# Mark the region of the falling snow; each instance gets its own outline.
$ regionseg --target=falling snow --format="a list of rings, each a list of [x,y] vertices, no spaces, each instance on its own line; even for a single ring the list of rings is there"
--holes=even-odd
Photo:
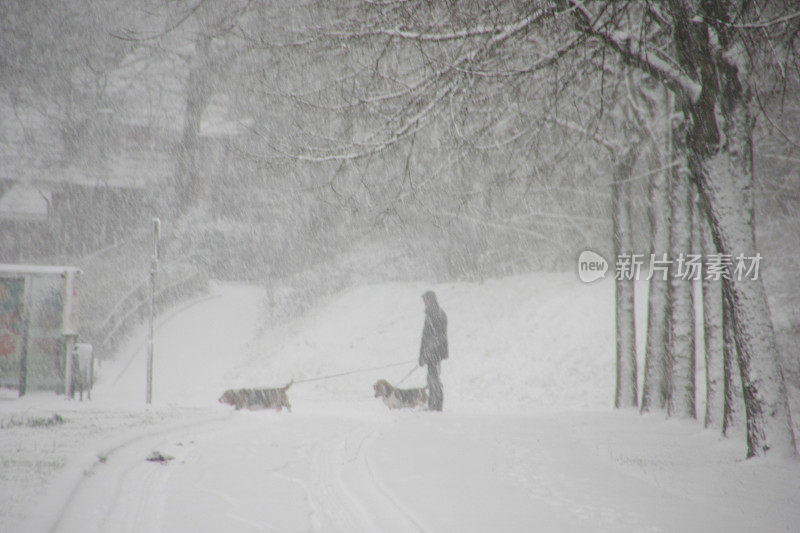
[[[0,531],[792,531],[800,521],[800,357],[800,136],[799,14],[784,2],[740,10],[731,3],[693,3],[674,13],[670,3],[542,2],[320,1],[4,1],[0,13]],[[380,399],[376,382],[429,395],[437,382],[419,366],[425,313],[422,295],[433,290],[445,315],[449,357],[440,362],[444,412]],[[665,254],[661,266],[690,256],[759,258],[757,276],[727,276],[723,265],[712,265],[715,279],[651,281],[651,261],[614,280],[620,260]],[[219,403],[224,391],[244,389],[248,410]],[[285,386],[290,413],[271,403]]]

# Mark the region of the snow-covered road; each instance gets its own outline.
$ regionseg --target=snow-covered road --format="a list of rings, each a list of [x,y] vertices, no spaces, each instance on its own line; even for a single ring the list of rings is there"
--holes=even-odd
[[[774,460],[744,461],[741,441],[725,441],[696,423],[608,410],[611,388],[611,321],[606,315],[609,286],[577,286],[567,276],[542,276],[436,288],[450,319],[452,358],[445,363],[445,413],[390,411],[372,395],[372,383],[380,376],[397,382],[411,367],[397,367],[302,384],[299,380],[414,358],[421,322],[421,286],[400,284],[355,289],[324,303],[303,318],[272,330],[260,327],[261,290],[249,286],[217,285],[212,296],[181,307],[161,319],[156,336],[155,412],[191,411],[193,418],[136,432],[102,454],[68,496],[54,520],[56,532],[110,531],[301,531],[384,532],[433,531],[792,531],[800,521],[800,470],[797,464]],[[93,405],[127,410],[141,404],[144,393],[144,342],[133,338],[115,363],[104,365]],[[278,386],[293,377],[299,382],[289,390],[294,412],[234,411],[215,402],[223,389],[249,385]],[[163,463],[144,460],[155,450],[174,459]],[[417,371],[404,386],[422,386],[425,376]]]
[[[405,413],[390,421],[365,416],[242,414],[138,441],[112,454],[104,465],[83,481],[56,531],[280,531],[407,532],[416,531],[792,531],[796,507],[769,516],[749,512],[764,505],[762,499],[774,495],[775,486],[792,487],[791,474],[774,465],[743,473],[734,462],[698,458],[691,445],[709,445],[681,427],[666,432],[661,424],[649,422],[637,429],[653,430],[664,439],[649,439],[660,448],[654,453],[641,455],[641,449],[628,450],[614,439],[635,438],[631,420],[607,414],[508,416],[469,415],[419,416]],[[175,458],[166,464],[146,462],[142,459],[155,450]],[[752,484],[761,492],[756,503],[746,501]],[[596,438],[609,438],[605,444],[594,444]]]

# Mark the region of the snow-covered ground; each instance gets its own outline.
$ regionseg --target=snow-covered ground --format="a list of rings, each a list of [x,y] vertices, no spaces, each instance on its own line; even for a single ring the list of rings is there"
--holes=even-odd
[[[91,402],[70,402],[42,394],[0,402],[0,455],[0,531],[399,531],[797,531],[800,524],[800,465],[772,458],[745,461],[743,438],[723,439],[694,422],[610,410],[613,392],[613,286],[606,282],[583,286],[572,274],[537,274],[475,284],[427,285],[400,283],[363,286],[328,299],[301,318],[271,329],[261,319],[262,290],[246,285],[215,285],[212,295],[180,306],[161,318],[156,333],[154,404],[144,408],[144,329],[132,337],[114,361],[104,364]],[[372,384],[381,377],[397,384],[414,368],[423,316],[422,291],[433,287],[449,317],[451,358],[443,363],[446,412],[390,411],[373,394]],[[233,411],[215,401],[225,388],[280,385],[296,380],[289,392],[293,412]],[[23,422],[59,413],[66,421],[50,427],[26,427]],[[403,387],[424,386],[424,371],[412,372]],[[174,459],[161,463],[144,460],[155,450]]]

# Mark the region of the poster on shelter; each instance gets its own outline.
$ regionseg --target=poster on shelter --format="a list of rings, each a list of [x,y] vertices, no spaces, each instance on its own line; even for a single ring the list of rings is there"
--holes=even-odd
[[[19,371],[20,352],[22,344],[23,328],[23,307],[25,283],[23,278],[2,278],[0,282],[0,379],[4,382],[9,381],[13,382]]]
[[[61,276],[39,276],[32,281],[28,289],[30,301],[29,318],[29,333],[26,370],[27,387],[32,390],[58,390],[63,385],[64,369],[63,326],[62,328],[64,280]]]

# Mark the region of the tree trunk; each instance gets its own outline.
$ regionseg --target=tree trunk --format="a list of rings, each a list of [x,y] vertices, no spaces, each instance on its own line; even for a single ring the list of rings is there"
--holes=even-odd
[[[615,408],[638,406],[638,389],[635,332],[634,275],[629,276],[615,276],[616,356],[616,371]],[[638,146],[628,150],[615,164],[612,186],[612,204],[613,244],[615,257],[630,257],[633,252],[633,232],[631,210],[631,184],[629,180],[634,165],[638,157]]]
[[[202,117],[211,96],[211,89],[208,84],[208,57],[212,38],[203,36],[196,44],[197,50],[190,68],[186,89],[186,100],[182,140],[178,150],[178,166],[176,180],[179,207],[181,210],[195,202],[203,194],[204,186],[198,167],[198,159],[200,132]]]
[[[747,457],[766,454],[769,449],[777,449],[782,456],[797,453],[783,374],[775,341],[769,308],[761,279],[745,279],[722,280],[723,296],[730,311],[730,323],[735,344],[747,421]],[[725,255],[756,257],[755,238],[751,221],[752,203],[748,208],[746,188],[736,184],[737,179],[726,179],[722,165],[714,165],[716,171],[705,173],[702,180],[708,184],[704,194],[716,246]]]
[[[697,2],[692,9],[674,9],[674,42],[680,67],[701,85],[702,89],[696,97],[685,102],[684,115],[692,123],[687,138],[691,177],[695,181],[716,248],[723,255],[756,257],[753,191],[753,141],[752,86],[760,82],[745,70],[750,63],[741,37],[729,22],[739,16],[729,4],[718,2]],[[747,456],[764,455],[773,448],[781,455],[796,454],[796,445],[784,379],[762,279],[748,279],[722,279],[723,305],[729,306],[733,338],[735,342],[747,421]],[[701,15],[706,24],[715,24],[714,28],[696,24],[699,17],[691,18],[693,13]]]
[[[685,137],[682,133],[684,124],[681,120],[675,127],[672,137],[675,160],[681,162],[670,172],[670,202],[671,218],[670,255],[672,260],[670,280],[670,297],[671,307],[669,360],[668,369],[669,395],[667,403],[668,416],[696,418],[695,395],[695,324],[693,282],[683,278],[681,270],[692,246],[692,195],[686,163],[686,152]]]
[[[704,357],[705,365],[706,399],[704,422],[704,427],[718,426],[725,416],[723,402],[725,397],[720,389],[724,382],[723,374],[724,370],[722,327],[722,304],[721,281],[704,276],[702,283]],[[700,232],[702,255],[707,258],[716,252],[710,236],[707,222],[701,218]]]
[[[770,449],[784,456],[796,454],[796,445],[784,379],[763,284],[761,279],[735,279],[732,274],[722,282],[723,297],[731,312],[731,322],[742,386],[747,423],[747,456],[765,455]],[[716,152],[710,154],[704,149],[695,149],[692,160],[693,177],[698,186],[717,250],[735,258],[742,254],[746,257],[756,257],[757,249],[755,244],[752,156],[752,133],[754,121],[750,109],[750,98],[741,91],[741,87],[732,87],[730,74],[723,94],[722,113],[724,141]]]
[[[651,271],[649,283],[648,306],[648,316],[644,373],[641,406],[641,413],[648,412],[652,407],[665,408],[667,395],[665,367],[668,355],[670,307],[669,302],[669,276]],[[668,176],[667,172],[658,172],[651,178],[649,191],[650,209],[651,253],[655,259],[660,260],[669,253],[670,225]],[[661,166],[660,158],[655,157],[650,167]]]
[[[723,383],[723,407],[722,434],[727,436],[729,428],[741,424],[744,410],[741,383],[738,370],[738,357],[736,351],[736,347],[733,336],[732,311],[720,292],[722,315]]]

